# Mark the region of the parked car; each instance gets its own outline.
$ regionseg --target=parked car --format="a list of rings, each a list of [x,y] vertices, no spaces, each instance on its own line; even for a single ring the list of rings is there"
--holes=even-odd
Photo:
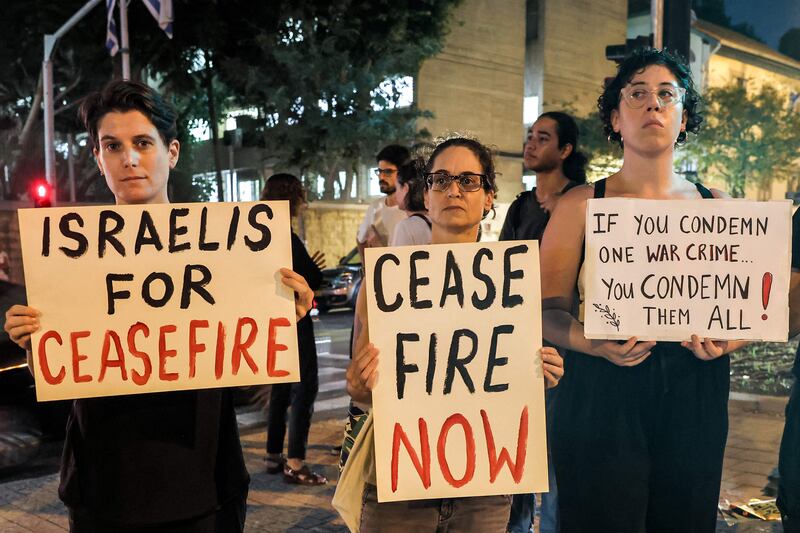
[[[322,313],[332,308],[355,308],[357,296],[362,280],[361,258],[357,248],[353,248],[347,255],[340,259],[339,263],[336,267],[323,270],[323,278],[320,288],[315,291],[316,308]]]
[[[25,287],[0,280],[0,473],[25,466],[37,456],[44,443],[59,440],[63,438],[70,405],[68,401],[37,403],[35,394],[34,381],[27,364],[25,351],[12,342],[2,329],[5,321],[5,309],[16,303],[26,303]]]

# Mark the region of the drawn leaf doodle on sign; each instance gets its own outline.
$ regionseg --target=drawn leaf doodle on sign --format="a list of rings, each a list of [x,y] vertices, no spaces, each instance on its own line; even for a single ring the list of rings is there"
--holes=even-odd
[[[615,327],[618,332],[620,325],[619,317],[614,310],[613,310],[607,305],[593,304],[595,310],[603,314],[603,318],[607,320],[607,323]]]

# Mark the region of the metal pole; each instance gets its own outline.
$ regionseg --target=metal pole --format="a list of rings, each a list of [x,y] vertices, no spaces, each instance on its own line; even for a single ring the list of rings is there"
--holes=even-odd
[[[76,202],[76,196],[75,169],[73,150],[74,148],[74,135],[68,132],[67,136],[68,154],[67,158],[68,162],[68,174],[70,197],[70,202]]]
[[[651,0],[651,17],[653,33],[653,45],[655,49],[663,49],[663,40],[664,0]]]
[[[44,118],[44,140],[45,162],[45,177],[54,193],[56,180],[55,169],[54,129],[53,85],[52,72],[52,61],[48,58],[43,61],[43,96]],[[51,35],[45,35],[45,50],[48,50],[48,39],[53,41],[56,39]]]
[[[93,8],[103,0],[90,0],[52,35],[48,34],[44,35],[44,49],[42,70],[43,82],[44,134],[45,168],[45,178],[51,186],[53,196],[55,200],[55,165],[54,132],[53,84],[51,55],[57,40],[77,23]]]
[[[235,173],[234,158],[234,142],[232,139],[229,148],[229,173],[230,177],[231,189],[230,193],[231,201],[235,202],[238,201],[238,181]]]
[[[130,80],[131,75],[130,68],[130,55],[128,29],[127,6],[126,0],[119,0],[120,24],[121,45],[120,49],[122,60],[122,74],[123,80]]]

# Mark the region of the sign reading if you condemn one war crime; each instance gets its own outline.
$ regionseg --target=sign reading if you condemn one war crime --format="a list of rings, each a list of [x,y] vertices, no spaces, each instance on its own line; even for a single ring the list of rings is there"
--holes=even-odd
[[[692,334],[713,339],[786,341],[788,332],[788,293],[790,269],[791,203],[787,201],[760,202],[741,200],[682,200],[668,201],[608,198],[588,201],[586,231],[584,329],[586,338],[623,339],[635,336],[640,340],[688,341]]]
[[[41,329],[31,338],[37,395],[39,401],[297,381],[299,377],[293,293],[280,282],[279,267],[292,267],[288,206],[286,202],[257,203],[171,204],[19,210],[19,215],[28,303],[41,311]]]
[[[541,314],[537,242],[531,241],[397,247],[366,250],[366,274],[370,341],[379,349],[378,382],[373,393],[376,469],[379,501],[389,501],[538,492],[547,490],[547,471],[543,375],[538,350],[541,346]]]

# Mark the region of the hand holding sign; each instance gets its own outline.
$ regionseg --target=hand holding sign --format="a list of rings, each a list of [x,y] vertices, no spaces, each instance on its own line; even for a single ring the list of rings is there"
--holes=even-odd
[[[4,328],[12,341],[27,351],[31,351],[31,337],[39,328],[39,318],[42,314],[37,309],[27,306],[17,304],[13,306],[6,311],[6,318]]]

